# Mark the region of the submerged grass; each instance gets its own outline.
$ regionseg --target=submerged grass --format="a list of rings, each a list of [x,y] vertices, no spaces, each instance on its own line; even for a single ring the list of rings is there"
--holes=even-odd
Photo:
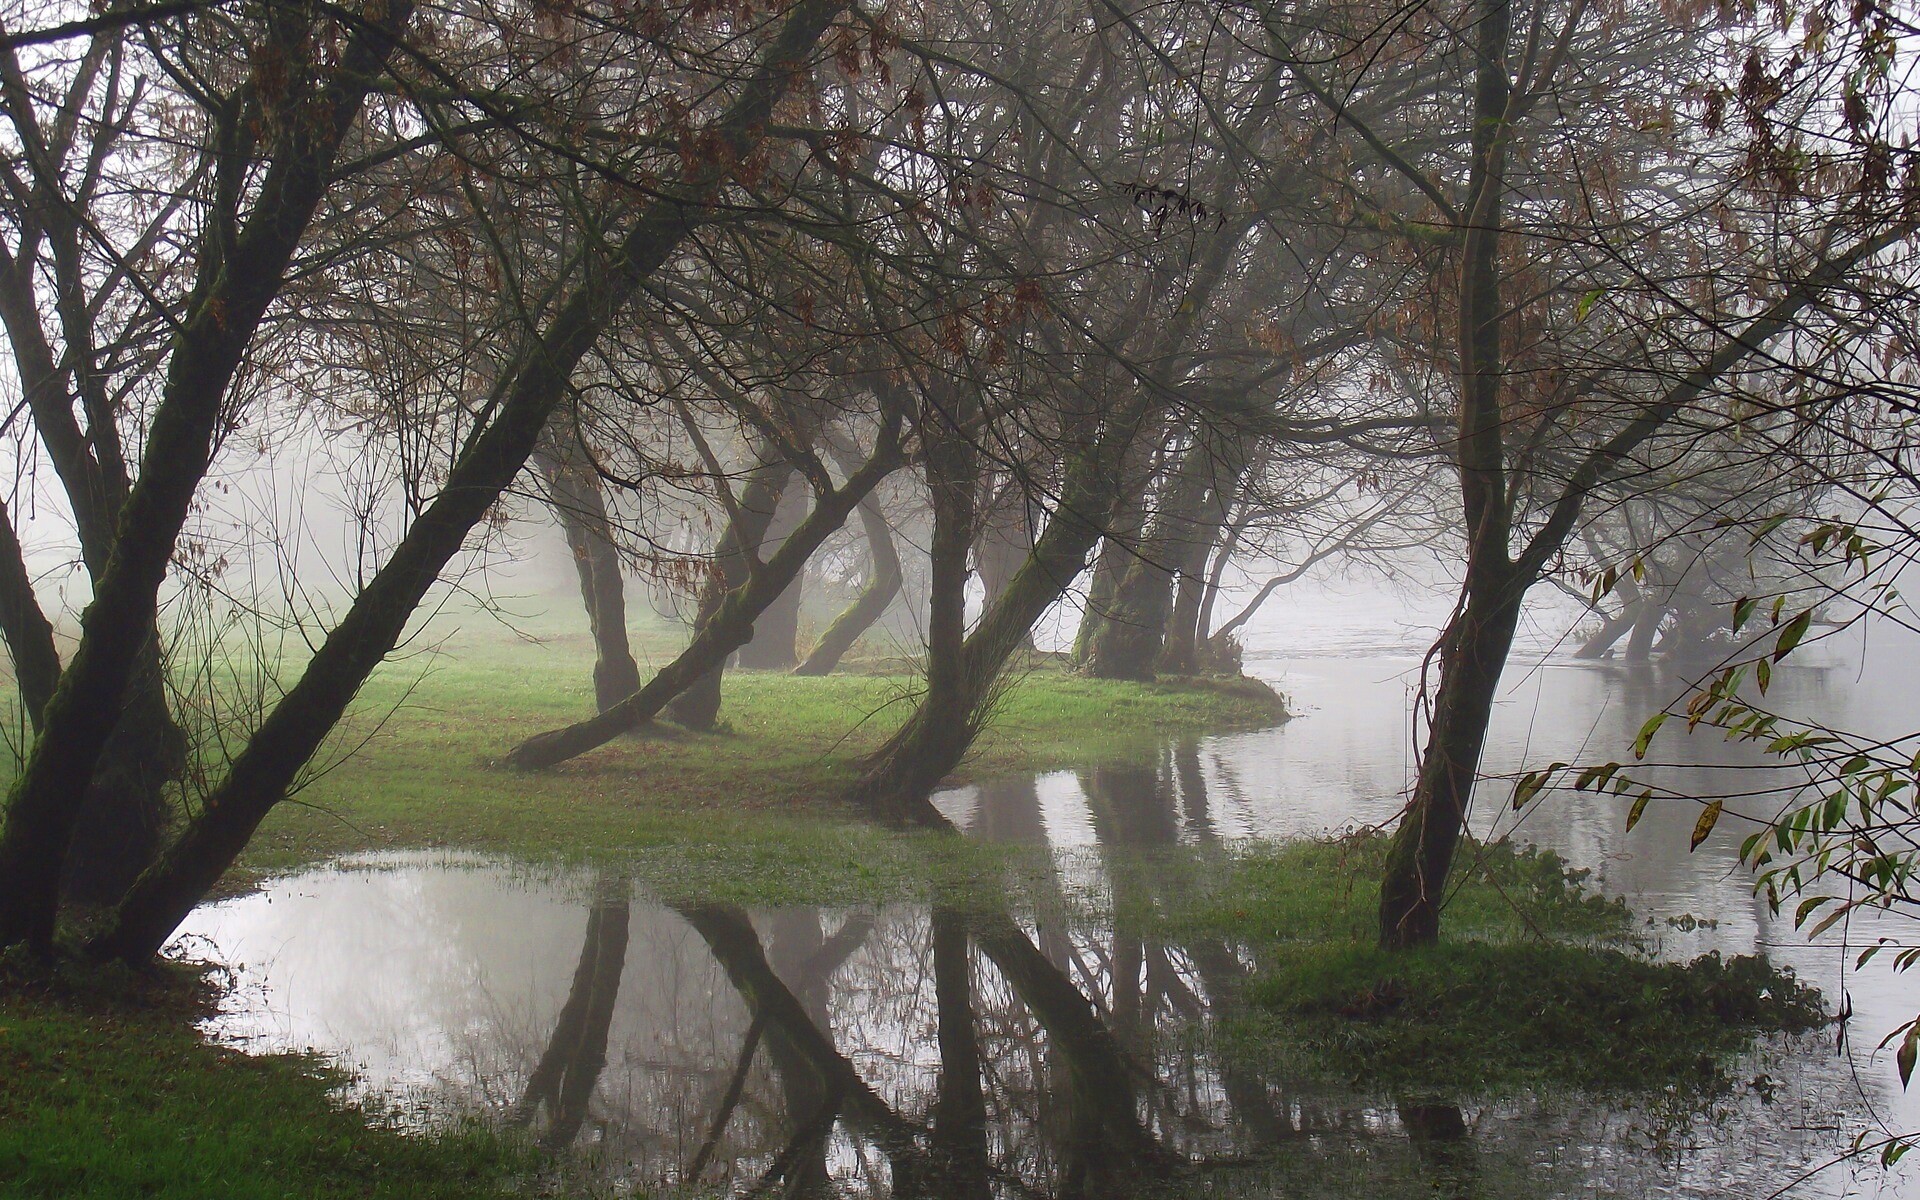
[[[1675,1089],[1706,1095],[1728,1086],[1727,1065],[1763,1031],[1806,1029],[1823,1020],[1817,995],[1756,959],[1657,964],[1634,947],[1632,915],[1549,854],[1468,843],[1445,916],[1448,942],[1421,953],[1386,955],[1374,948],[1374,908],[1385,839],[1367,835],[1321,841],[1100,850],[1110,890],[1096,919],[1174,946],[1218,945],[1251,967],[1236,1014],[1213,1031],[1218,1052],[1259,1076],[1335,1096],[1458,1102],[1555,1088],[1607,1096]],[[338,747],[353,749],[271,817],[244,864],[268,872],[348,852],[429,847],[625,865],[653,894],[758,905],[869,903],[931,897],[990,905],[1055,888],[1047,853],[873,829],[833,806],[856,763],[906,716],[913,678],[886,669],[819,679],[731,673],[722,731],[698,736],[661,727],[545,774],[515,774],[489,764],[519,738],[584,714],[591,705],[585,653],[567,648],[459,654],[424,676],[402,664],[372,681]],[[342,1105],[336,1075],[309,1057],[252,1057],[202,1044],[189,1026],[199,994],[183,983],[26,982],[0,974],[0,1194],[28,1196],[483,1196],[545,1180],[529,1151],[479,1128],[401,1135],[379,1112]],[[1278,720],[1272,694],[1191,680],[1149,687],[1082,680],[1045,665],[1016,681],[967,770],[979,776],[1139,759],[1177,738]]]

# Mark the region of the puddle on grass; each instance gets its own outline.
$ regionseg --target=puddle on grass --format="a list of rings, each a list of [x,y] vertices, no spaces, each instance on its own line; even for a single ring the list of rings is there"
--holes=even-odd
[[[1239,981],[1258,965],[1244,947],[1170,942],[1115,928],[1100,915],[1166,896],[1112,896],[1112,889],[1174,887],[1191,872],[1107,871],[1125,854],[1203,855],[1232,838],[1300,836],[1390,818],[1404,782],[1404,662],[1384,660],[1276,664],[1304,717],[1281,729],[1170,747],[1151,765],[1052,774],[949,791],[940,804],[971,835],[1053,846],[1060,866],[1055,891],[1010,913],[961,913],[919,903],[850,910],[757,910],[663,903],[612,868],[556,870],[446,853],[369,856],[305,872],[198,911],[183,930],[183,949],[230,965],[237,985],[208,1032],[247,1048],[323,1050],[355,1071],[356,1086],[426,1127],[470,1113],[525,1129],[569,1166],[621,1192],[950,1197],[1108,1196],[1151,1190],[1206,1196],[1920,1196],[1920,1179],[1858,1159],[1821,1169],[1860,1136],[1920,1128],[1920,1115],[1874,1043],[1913,1010],[1913,989],[1878,967],[1842,975],[1838,942],[1810,947],[1751,898],[1728,831],[1688,856],[1686,806],[1655,811],[1629,836],[1612,801],[1567,796],[1527,817],[1517,834],[1560,851],[1650,919],[1667,954],[1766,949],[1855,1011],[1847,1053],[1827,1034],[1758,1044],[1733,1077],[1756,1081],[1705,1107],[1538,1094],[1458,1102],[1340,1093],[1258,1073],[1215,1053],[1207,1031],[1236,1008]],[[1545,668],[1511,692],[1490,745],[1489,770],[1622,744],[1641,719],[1631,682],[1605,670]],[[1724,745],[1678,742],[1673,779],[1705,772],[1723,792],[1748,768]]]

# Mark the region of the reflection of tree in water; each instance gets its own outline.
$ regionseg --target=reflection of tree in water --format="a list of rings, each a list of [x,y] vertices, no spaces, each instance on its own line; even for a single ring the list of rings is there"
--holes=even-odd
[[[1215,1053],[1198,1029],[1233,1007],[1254,965],[1248,949],[1217,938],[1171,942],[1137,921],[1074,916],[1063,889],[1033,898],[1038,919],[956,903],[840,915],[805,908],[755,914],[728,905],[641,906],[630,915],[622,882],[597,890],[572,983],[512,1115],[530,1125],[543,1113],[542,1145],[562,1147],[590,1128],[601,1168],[641,1186],[690,1184],[742,1194],[818,1197],[841,1194],[986,1200],[987,1196],[1120,1197],[1153,1185],[1257,1196],[1275,1171],[1290,1194],[1506,1195],[1490,1157],[1531,1164],[1566,1147],[1571,1177],[1634,1176],[1616,1153],[1620,1120],[1604,1103],[1530,1097],[1466,1111],[1439,1098],[1381,1100],[1292,1084]],[[1097,768],[1080,777],[1115,914],[1140,916],[1183,904],[1177,890],[1227,865],[1211,821],[1199,753],[1187,746],[1146,768]],[[1535,1178],[1518,1195],[1552,1191]],[[628,999],[613,995],[627,966]]]
[[[581,956],[568,995],[546,1049],[533,1070],[510,1120],[525,1126],[544,1108],[548,1124],[538,1141],[542,1147],[554,1151],[572,1146],[587,1116],[588,1105],[606,1061],[609,1032],[624,970],[629,936],[631,883],[624,877],[600,880],[590,909]]]

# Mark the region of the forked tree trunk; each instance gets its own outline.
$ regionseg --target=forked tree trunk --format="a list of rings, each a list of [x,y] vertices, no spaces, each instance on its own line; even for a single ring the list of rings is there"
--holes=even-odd
[[[90,581],[97,586],[111,556],[116,523],[131,486],[112,417],[106,382],[94,361],[94,319],[86,304],[78,225],[57,201],[43,206],[54,254],[58,314],[69,341],[63,348],[66,369],[57,362],[39,303],[34,257],[18,256],[0,278],[0,320],[13,347],[16,372],[39,439],[67,496]],[[168,789],[185,767],[188,741],[169,710],[157,631],[152,631],[129,684],[126,708],[107,741],[76,816],[60,884],[62,898],[81,904],[111,904],[158,852],[173,819]],[[61,669],[50,626],[38,604],[17,538],[8,522],[0,552],[6,577],[0,588],[0,628],[15,662],[17,683],[37,731]],[[91,427],[84,431],[74,413],[87,412]]]
[[[533,457],[573,559],[596,653],[592,674],[597,708],[603,711],[640,688],[641,681],[628,639],[622,565],[606,503],[603,483],[575,433],[548,427]]]
[[[830,674],[860,637],[876,624],[901,590],[903,579],[902,565],[885,517],[875,500],[869,498],[860,505],[858,511],[869,548],[869,577],[861,592],[827,629],[802,663],[793,670],[795,675],[814,676]]]
[[[1115,442],[1126,443],[1141,416],[1137,407],[1127,413],[1070,467],[1060,502],[1030,554],[1008,584],[998,603],[987,610],[963,642],[958,669],[944,677],[955,690],[936,707],[924,703],[868,761],[849,799],[883,821],[937,825],[942,819],[927,799],[933,787],[959,764],[982,720],[1005,665],[1028,636],[1034,624],[1085,569],[1089,555],[1110,518],[1116,502]],[[952,719],[955,712],[965,712],[963,722]]]
[[[353,37],[328,82],[295,100],[254,197],[254,209],[227,256],[197,288],[173,339],[160,401],[149,425],[140,474],[120,512],[113,548],[82,620],[82,639],[44,710],[42,729],[9,796],[4,832],[0,834],[0,947],[23,941],[43,956],[51,954],[59,891],[81,804],[120,715],[129,684],[151,649],[159,594],[181,529],[209,464],[227,389],[267,308],[283,287],[283,275],[332,179],[335,154],[411,13],[408,4],[397,1]]]

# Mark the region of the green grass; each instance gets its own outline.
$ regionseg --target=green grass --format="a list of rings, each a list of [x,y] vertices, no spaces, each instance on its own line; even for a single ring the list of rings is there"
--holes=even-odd
[[[581,647],[559,644],[446,655],[424,674],[417,661],[398,664],[376,675],[322,760],[314,781],[272,815],[247,852],[244,866],[267,871],[366,849],[445,846],[539,858],[645,854],[676,846],[699,868],[717,866],[712,850],[724,849],[729,859],[776,858],[860,862],[875,870],[874,845],[886,839],[836,807],[862,756],[876,747],[910,714],[915,680],[911,675],[849,674],[818,678],[730,671],[719,732],[695,734],[662,723],[549,771],[521,774],[493,764],[520,739],[591,713],[589,663]],[[1285,716],[1271,692],[1209,680],[1146,685],[1088,680],[1045,664],[1016,677],[956,780],[1035,771],[1153,753],[1171,739],[1272,724]],[[863,884],[850,893],[830,891],[820,899],[872,894]]]
[[[383,1197],[458,1200],[508,1192],[535,1166],[531,1154],[478,1127],[459,1127],[431,1137],[402,1135],[379,1113],[341,1103],[333,1093],[340,1076],[315,1060],[298,1056],[253,1056],[204,1044],[188,1023],[201,989],[180,977],[157,980],[120,979],[30,984],[0,979],[0,1195],[69,1200],[149,1200]]]
[[[1549,852],[1466,842],[1443,919],[1443,943],[1416,952],[1384,953],[1375,944],[1375,902],[1386,838],[1368,836],[1248,848],[1215,873],[1221,881],[1189,901],[1162,909],[1163,927],[1193,937],[1229,935],[1251,949],[1259,968],[1247,990],[1248,1012],[1221,1028],[1221,1050],[1276,1076],[1396,1098],[1437,1096],[1461,1102],[1544,1087],[1605,1095],[1676,1092],[1705,1100],[1731,1088],[1730,1066],[1761,1034],[1806,1032],[1826,1022],[1819,994],[1761,958],[1707,956],[1686,964],[1653,961],[1634,943],[1631,912],[1587,889],[1585,872],[1570,871]]]
[[[1551,855],[1466,844],[1445,919],[1448,942],[1428,952],[1387,956],[1372,948],[1382,837],[1296,843],[1101,851],[1112,880],[1111,909],[1092,916],[1177,945],[1209,941],[1236,948],[1256,965],[1239,1013],[1209,1031],[1217,1050],[1270,1077],[1331,1096],[1472,1099],[1543,1088],[1613,1096],[1662,1090],[1711,1095],[1728,1087],[1727,1066],[1764,1031],[1803,1029],[1820,1020],[1817,997],[1756,960],[1655,964],[1634,949],[1627,909],[1593,895]],[[866,903],[938,896],[946,903],[1014,904],[1055,865],[1045,853],[872,828],[835,805],[859,760],[909,712],[913,678],[885,661],[827,680],[731,672],[720,733],[657,732],[625,739],[548,773],[516,774],[490,764],[519,738],[585,714],[591,705],[585,647],[563,637],[546,646],[459,648],[422,677],[419,660],[393,665],[372,681],[315,781],[269,819],[242,866],[268,872],[352,851],[445,846],[536,859],[622,861],[656,894],[761,905]],[[528,1183],[540,1168],[523,1150],[479,1128],[405,1137],[379,1113],[340,1105],[333,1073],[301,1056],[254,1058],[199,1042],[180,985],[23,982],[0,971],[0,1194],[28,1196],[481,1196]],[[1274,722],[1272,696],[1193,680],[1148,686],[1082,680],[1045,664],[1016,680],[963,774],[976,776],[1136,760],[1177,738]]]

